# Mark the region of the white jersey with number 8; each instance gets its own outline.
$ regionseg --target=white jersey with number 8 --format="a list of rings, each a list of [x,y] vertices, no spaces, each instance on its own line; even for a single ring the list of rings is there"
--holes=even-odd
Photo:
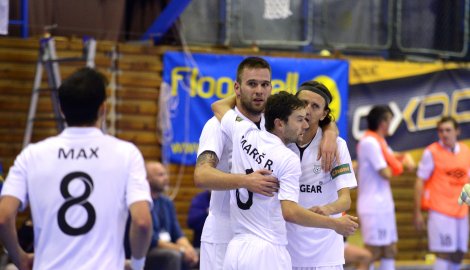
[[[34,269],[124,269],[124,258],[123,240],[129,205],[138,201],[151,201],[142,155],[134,145],[104,134],[98,128],[67,128],[59,135],[29,146],[23,150],[10,170],[2,192],[2,196],[8,195],[20,199],[23,208],[30,204],[34,226],[35,242],[35,250]]]

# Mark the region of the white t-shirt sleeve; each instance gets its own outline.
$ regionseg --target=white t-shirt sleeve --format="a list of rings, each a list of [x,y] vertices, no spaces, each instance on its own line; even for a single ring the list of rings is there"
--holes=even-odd
[[[368,137],[361,142],[362,144],[361,149],[362,153],[360,154],[365,155],[365,156],[367,160],[372,166],[374,170],[379,171],[387,167],[387,164],[384,157],[380,146],[378,142],[374,139],[370,137]]]
[[[428,150],[430,149],[425,149],[421,160],[419,164],[417,172],[417,176],[422,179],[427,180],[431,175],[434,169],[434,162],[432,157],[432,153]]]
[[[18,199],[21,203],[20,210],[22,211],[27,207],[29,199],[28,198],[28,187],[27,183],[28,173],[28,165],[29,153],[31,149],[29,146],[20,153],[15,160],[14,165],[10,169],[8,175],[4,184],[2,190],[1,196],[9,195],[14,197]]]
[[[197,156],[199,157],[199,155],[206,151],[211,151],[215,153],[220,161],[222,154],[224,145],[224,141],[223,136],[225,136],[221,131],[221,126],[219,121],[214,117],[210,118],[204,126],[200,136]]]
[[[280,185],[278,196],[278,200],[287,200],[292,201],[298,203],[299,197],[299,181],[301,174],[301,165],[299,157],[292,152],[285,156],[284,161],[280,167],[280,171],[277,175]]]
[[[152,200],[150,194],[150,189],[149,184],[147,180],[145,167],[144,162],[142,155],[136,146],[132,145],[129,151],[129,166],[128,171],[129,173],[127,181],[126,202],[128,207],[132,204],[139,201],[148,201],[152,207]]]
[[[331,175],[336,185],[337,190],[345,188],[353,188],[357,186],[357,182],[353,168],[351,159],[350,154],[346,142],[342,139],[338,138],[337,141],[339,155],[339,159],[335,166],[332,170]]]
[[[235,133],[235,129],[237,121],[246,121],[239,117],[236,112],[233,109],[226,112],[221,120],[221,129],[224,134],[226,134],[229,141],[232,141]]]

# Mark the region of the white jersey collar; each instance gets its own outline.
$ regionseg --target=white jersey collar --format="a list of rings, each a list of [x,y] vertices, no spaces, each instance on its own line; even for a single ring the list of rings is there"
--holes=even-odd
[[[86,135],[87,136],[99,136],[103,135],[103,132],[99,129],[95,127],[68,127],[61,132],[61,136],[71,137],[78,136],[82,136]]]

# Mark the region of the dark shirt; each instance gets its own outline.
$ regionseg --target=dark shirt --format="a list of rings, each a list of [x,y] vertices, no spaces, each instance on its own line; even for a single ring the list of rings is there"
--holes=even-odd
[[[158,198],[153,200],[153,208],[151,212],[152,216],[153,226],[153,234],[151,243],[150,247],[152,248],[157,246],[160,237],[160,233],[164,231],[168,232],[171,238],[171,242],[175,243],[179,238],[183,236],[181,228],[177,219],[176,212],[173,202],[165,195],[160,195]]]
[[[193,242],[193,247],[200,247],[200,243],[201,237],[202,232],[205,221],[208,215],[208,211],[210,200],[210,195],[211,195],[210,191],[205,191],[196,195],[192,200],[189,211],[188,216],[188,227],[194,231]]]

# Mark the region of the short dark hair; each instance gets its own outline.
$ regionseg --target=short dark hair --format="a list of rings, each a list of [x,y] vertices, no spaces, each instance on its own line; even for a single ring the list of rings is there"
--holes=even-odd
[[[267,131],[272,131],[274,128],[274,123],[275,119],[280,119],[283,121],[287,122],[289,117],[293,111],[306,106],[306,103],[301,100],[294,95],[289,93],[285,91],[280,91],[279,93],[269,96],[267,100],[264,114],[265,116],[265,127]]]
[[[106,98],[106,89],[107,81],[103,74],[91,68],[81,68],[68,77],[67,79],[63,81],[58,90],[60,106],[66,121],[69,126],[74,126],[93,125],[97,120],[99,107],[102,105]]]
[[[392,111],[388,105],[376,105],[370,110],[368,115],[367,116],[368,129],[374,131],[378,130],[379,125],[382,121],[386,120],[386,116],[389,112],[393,117],[393,113]]]
[[[331,123],[334,119],[334,117],[331,113],[331,108],[330,110],[329,104],[332,102],[333,98],[328,88],[323,84],[319,82],[315,81],[311,80],[313,81],[308,81],[304,82],[300,85],[299,89],[296,94],[297,98],[301,91],[310,91],[318,94],[324,98],[325,102],[325,106],[324,110],[328,111],[328,112],[324,119],[319,121],[319,126],[322,128],[326,126]]]
[[[437,123],[437,127],[438,127],[442,124],[446,122],[451,122],[456,130],[459,129],[459,125],[456,119],[451,116],[443,116]]]
[[[241,84],[241,75],[242,73],[245,68],[254,69],[268,69],[271,75],[271,67],[269,63],[264,59],[259,57],[247,57],[238,65],[237,72],[236,81]]]

